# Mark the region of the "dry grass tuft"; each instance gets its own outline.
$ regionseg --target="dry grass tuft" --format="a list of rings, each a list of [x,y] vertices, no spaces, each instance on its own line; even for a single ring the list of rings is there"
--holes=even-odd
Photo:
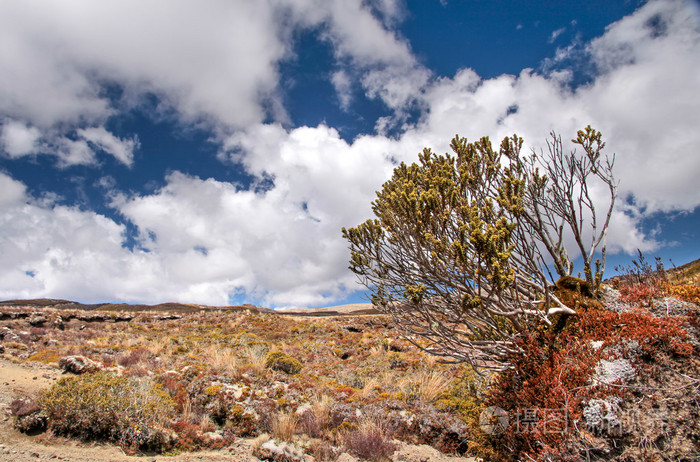
[[[272,424],[273,437],[276,439],[291,442],[296,432],[299,420],[298,416],[293,413],[278,413]]]
[[[212,367],[212,369],[220,373],[229,373],[233,375],[238,375],[238,360],[233,351],[227,349],[223,349],[218,345],[211,345],[205,349],[203,355],[208,364]]]
[[[253,372],[259,375],[264,373],[266,368],[266,356],[268,349],[261,345],[252,345],[245,348],[243,354],[248,366],[250,367]]]
[[[453,380],[438,371],[423,371],[418,378],[418,392],[420,399],[427,403],[431,403],[449,390],[452,384]]]

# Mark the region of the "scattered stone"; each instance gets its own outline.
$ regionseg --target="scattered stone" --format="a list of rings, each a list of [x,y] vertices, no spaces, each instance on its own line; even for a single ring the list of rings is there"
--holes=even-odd
[[[620,409],[621,399],[616,397],[606,399],[592,399],[583,410],[583,417],[587,425],[588,430],[596,434],[616,435],[620,435],[623,430],[620,419],[621,407]]]
[[[38,327],[42,326],[47,322],[47,318],[44,316],[35,314],[31,316],[30,316],[28,320],[28,322],[31,326]]]
[[[262,444],[260,448],[262,452],[263,459],[270,458],[277,461],[277,457],[282,456],[287,458],[284,460],[297,461],[303,461],[303,452],[296,445],[282,441],[278,443],[275,439],[271,439]],[[264,455],[267,451],[268,455]]]
[[[336,460],[336,462],[359,462],[359,459],[347,453],[342,453]]]
[[[94,372],[103,370],[104,366],[100,363],[79,355],[62,357],[59,362],[59,367],[67,372],[79,375],[88,372]]]
[[[621,358],[620,359],[610,360],[601,359],[599,363],[597,364],[594,379],[599,382],[606,384],[611,384],[620,381],[624,381],[635,376],[636,372],[629,360]]]

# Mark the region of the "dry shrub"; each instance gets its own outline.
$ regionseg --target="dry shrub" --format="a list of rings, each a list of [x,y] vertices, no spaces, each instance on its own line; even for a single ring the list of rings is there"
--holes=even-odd
[[[52,363],[57,363],[61,359],[61,355],[59,351],[52,349],[48,349],[39,352],[28,358],[28,361],[35,361],[45,363],[47,364]]]
[[[245,348],[243,353],[249,367],[257,374],[261,374],[265,371],[266,357],[268,349],[266,346],[258,344],[254,345],[250,345]]]
[[[202,353],[207,364],[217,373],[227,373],[238,379],[240,375],[238,365],[238,360],[232,350],[223,349],[217,345],[211,345]]]
[[[209,438],[206,433],[215,430],[210,426],[212,422],[205,419],[204,417],[198,425],[184,419],[177,419],[170,424],[170,428],[177,433],[177,440],[175,444],[178,451],[191,451],[203,449],[219,449],[233,443],[235,437],[229,432],[223,432],[219,438]]]
[[[626,341],[637,340],[647,360],[656,357],[660,352],[668,351],[674,343],[687,340],[687,333],[683,326],[685,318],[672,316],[661,318],[642,312],[627,312],[621,313],[605,310],[591,310],[581,313],[577,330],[579,339],[603,340],[608,344],[622,344]]]
[[[130,368],[135,366],[140,363],[147,360],[150,355],[150,351],[145,348],[137,348],[121,356],[117,360],[118,364],[126,368]]]
[[[396,446],[392,441],[388,431],[380,425],[372,421],[365,420],[355,429],[353,429],[342,435],[343,445],[346,451],[364,460],[375,461],[385,461],[390,459],[396,448]]]
[[[326,394],[321,397],[316,399],[311,403],[311,407],[301,415],[300,422],[303,432],[309,436],[315,438],[321,438],[331,425],[332,418],[331,413],[331,400]]]
[[[618,266],[614,269],[619,272],[620,276],[614,280],[615,287],[620,291],[621,299],[627,303],[636,304],[643,306],[648,306],[652,303],[654,298],[661,296],[665,291],[667,284],[667,278],[664,267],[659,258],[656,259],[656,268],[647,262],[642,252],[638,249],[638,258],[632,261],[632,264],[627,266]]]
[[[546,427],[547,421],[540,418],[535,426],[524,431],[511,424],[503,434],[481,441],[484,446],[477,448],[481,454],[495,460],[518,460],[529,457],[535,458],[546,449],[561,447],[571,435],[574,421],[581,418],[582,402],[593,390],[588,384],[600,355],[590,347],[589,342],[574,338],[563,338],[560,345],[554,346],[551,332],[535,332],[518,342],[524,353],[513,358],[514,368],[498,375],[488,393],[484,405],[503,408],[512,419],[527,409],[543,410],[552,409],[559,410],[564,419],[563,425],[565,431],[550,432]],[[557,455],[563,458],[564,454]]]
[[[641,283],[637,283],[635,284],[624,284],[620,286],[621,301],[622,300],[631,304],[635,304],[643,306],[650,306],[655,298],[662,296],[665,292],[663,287]]]
[[[381,385],[382,381],[376,377],[372,377],[365,381],[360,394],[364,397],[370,396],[376,389],[381,389]]]
[[[327,462],[332,462],[336,460],[340,454],[339,453],[338,449],[334,448],[330,442],[317,439],[315,439],[309,442],[308,447],[309,452],[314,456],[315,460]]]
[[[695,285],[687,284],[679,284],[675,285],[671,285],[669,288],[669,293],[683,300],[694,303],[700,306],[700,287]]]

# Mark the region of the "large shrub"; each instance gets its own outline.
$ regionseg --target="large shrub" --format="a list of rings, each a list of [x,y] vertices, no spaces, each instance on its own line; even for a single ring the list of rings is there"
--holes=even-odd
[[[601,155],[604,145],[600,133],[588,126],[571,142],[583,148],[583,153],[565,153],[560,137],[553,134],[548,153],[521,156],[522,139],[516,136],[505,138],[497,151],[486,137],[474,142],[456,136],[451,142],[453,154],[437,155],[427,148],[419,155],[419,163],[401,164],[395,169],[392,178],[383,185],[372,205],[376,217],[350,229],[343,229],[343,235],[350,242],[351,268],[371,293],[372,301],[379,310],[392,316],[399,327],[412,338],[421,337],[428,343],[416,343],[432,353],[468,363],[475,367],[506,370],[511,368],[510,357],[522,351],[517,339],[527,337],[539,324],[563,313],[570,315],[575,312],[552,292],[553,270],[561,277],[572,276],[576,255],[570,255],[563,243],[573,241],[583,262],[584,285],[591,294],[598,291],[605,263],[605,238],[615,199],[617,185],[612,174],[613,160]],[[595,192],[598,188],[609,193],[607,206],[599,209]],[[593,259],[598,251],[602,257],[592,269]]]
[[[158,385],[145,378],[117,376],[106,372],[100,372],[63,378],[41,394],[38,403],[48,418],[48,427],[58,433],[76,436],[87,439],[111,439],[126,448],[159,450],[171,443],[162,429],[175,410],[175,405],[169,394]]]

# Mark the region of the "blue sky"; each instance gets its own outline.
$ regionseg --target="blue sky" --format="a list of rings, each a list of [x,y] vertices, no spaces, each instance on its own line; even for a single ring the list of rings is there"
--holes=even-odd
[[[27,0],[0,2],[0,273],[0,299],[47,297],[84,301],[160,302],[177,301],[218,305],[247,302],[268,306],[318,306],[358,301],[363,293],[347,268],[348,252],[339,230],[370,218],[370,203],[397,161],[414,161],[424,146],[444,152],[455,133],[472,139],[487,135],[496,140],[516,132],[525,139],[528,150],[541,148],[552,129],[568,139],[589,123],[603,132],[609,153],[615,153],[620,195],[608,238],[610,276],[615,265],[629,263],[638,248],[678,264],[699,258],[700,152],[700,6],[691,0],[557,2],[458,0],[261,0],[52,2]]]

